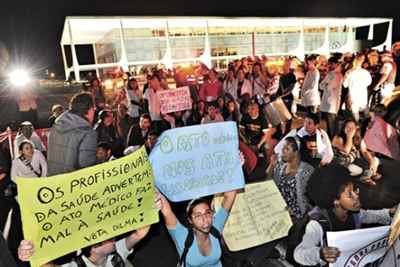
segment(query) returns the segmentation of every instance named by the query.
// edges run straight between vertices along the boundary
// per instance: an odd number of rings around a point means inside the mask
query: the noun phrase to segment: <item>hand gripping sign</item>
[[[328,245],[331,247],[337,247],[341,252],[340,256],[334,264],[330,264],[331,267],[361,267],[378,260],[385,254],[388,249],[388,242],[389,226],[381,226],[372,228],[353,230],[351,231],[327,232]]]
[[[158,212],[153,206],[155,194],[153,173],[144,146],[139,150],[123,158],[73,172],[46,178],[18,178],[18,198],[21,208],[22,221],[25,239],[34,241],[35,253],[31,260],[32,267],[38,266],[66,254],[113,237],[159,221]]]

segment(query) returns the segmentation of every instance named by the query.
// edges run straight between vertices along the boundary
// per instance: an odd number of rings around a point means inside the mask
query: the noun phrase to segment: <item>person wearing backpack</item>
[[[294,261],[302,266],[323,266],[329,263],[334,263],[340,255],[340,249],[335,247],[328,247],[326,240],[326,231],[340,231],[353,230],[361,227],[362,224],[380,224],[385,225],[389,224],[396,208],[377,210],[362,210],[361,206],[358,189],[352,178],[346,168],[340,165],[332,164],[315,170],[309,181],[307,188],[308,195],[318,207],[309,213],[308,221],[305,225],[304,233],[300,242],[296,247],[294,251]]]
[[[188,267],[195,266],[222,267],[221,258],[222,253],[220,241],[223,228],[235,199],[237,191],[225,191],[221,209],[214,214],[209,201],[207,198],[200,198],[190,201],[186,210],[186,214],[189,224],[188,229],[181,224],[172,210],[168,200],[163,196],[161,196],[162,205],[161,212],[164,217],[166,226],[176,246],[180,258],[177,266]]]

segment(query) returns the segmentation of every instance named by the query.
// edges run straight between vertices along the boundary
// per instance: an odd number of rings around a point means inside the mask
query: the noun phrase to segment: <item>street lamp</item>
[[[17,69],[10,72],[9,77],[11,84],[17,87],[23,87],[28,84],[31,80],[31,78],[29,74],[26,70],[21,69]]]

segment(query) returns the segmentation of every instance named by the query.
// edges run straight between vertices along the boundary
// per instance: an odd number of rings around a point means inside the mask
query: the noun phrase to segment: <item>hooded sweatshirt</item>
[[[67,111],[58,117],[50,131],[48,146],[48,176],[69,172],[94,165],[96,160],[97,133],[91,126],[89,122],[82,117],[69,111]]]

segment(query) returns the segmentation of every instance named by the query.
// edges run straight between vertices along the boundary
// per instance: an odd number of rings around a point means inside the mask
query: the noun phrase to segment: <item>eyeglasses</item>
[[[206,212],[202,214],[203,213],[197,213],[192,215],[192,218],[197,221],[199,221],[201,219],[205,218],[207,219],[212,218],[213,214],[214,216],[214,211],[210,210],[207,210]]]

